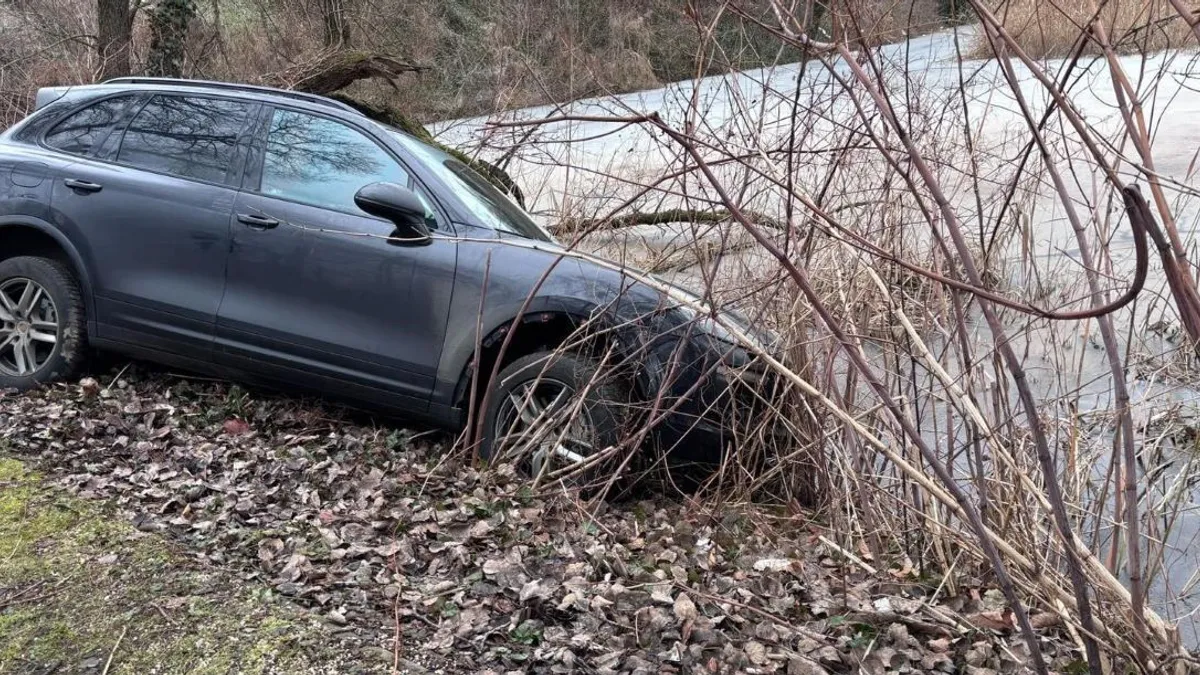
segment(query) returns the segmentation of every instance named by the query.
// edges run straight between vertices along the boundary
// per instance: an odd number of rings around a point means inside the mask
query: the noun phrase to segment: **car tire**
[[[56,260],[41,257],[21,256],[0,261],[0,328],[0,389],[28,390],[50,382],[65,380],[78,373],[86,353],[86,313],[78,282],[68,267]],[[54,332],[50,340],[51,326]]]
[[[618,375],[606,372],[596,360],[588,356],[569,352],[539,352],[516,359],[498,374],[497,383],[487,397],[480,457],[486,461],[511,458],[525,478],[536,478],[548,455],[552,463],[543,471],[547,475],[575,460],[561,457],[558,451],[549,456],[548,444],[585,457],[595,452],[619,445],[624,440],[630,415],[630,388]],[[510,433],[516,418],[522,418],[516,402],[536,400],[540,396],[546,419],[553,419],[555,410],[564,411],[561,418],[573,417],[562,442],[523,447],[519,434]],[[565,480],[568,485],[578,487],[591,485],[622,459],[619,451],[615,456]],[[554,387],[560,386],[569,391],[562,402],[555,404],[547,400]],[[570,408],[577,411],[575,415],[565,414]]]

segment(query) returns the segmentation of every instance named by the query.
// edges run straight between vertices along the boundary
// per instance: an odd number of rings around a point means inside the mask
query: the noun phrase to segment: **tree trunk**
[[[99,65],[99,75],[101,80],[130,75],[130,50],[133,13],[128,0],[97,0],[97,37],[96,48]]]
[[[150,16],[151,42],[147,62],[147,74],[157,77],[182,77],[186,42],[191,21],[197,11],[193,0],[161,0]]]
[[[939,0],[939,13],[942,18],[948,21],[957,23],[962,21],[970,14],[966,11],[969,6],[968,0]]]
[[[821,25],[828,12],[827,3],[830,0],[809,0],[806,12],[807,13],[806,30],[810,36],[820,35]]]
[[[844,23],[847,18],[844,13],[846,9],[846,3],[838,0],[830,0],[828,10],[831,26],[831,41],[835,43],[841,43],[845,38],[845,27]]]
[[[347,47],[350,42],[350,32],[346,8],[346,0],[321,0],[324,26],[324,42],[327,47]]]

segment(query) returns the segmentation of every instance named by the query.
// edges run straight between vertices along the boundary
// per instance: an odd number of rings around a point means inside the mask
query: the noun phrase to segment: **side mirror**
[[[354,199],[356,206],[366,213],[388,220],[396,225],[393,243],[414,245],[428,243],[432,237],[425,220],[426,210],[424,204],[416,193],[406,187],[394,183],[378,182],[362,187],[355,195]]]

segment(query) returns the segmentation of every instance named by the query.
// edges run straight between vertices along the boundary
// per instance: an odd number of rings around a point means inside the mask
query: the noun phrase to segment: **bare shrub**
[[[12,124],[27,114],[33,103],[33,92],[40,87],[92,81],[95,67],[91,42],[95,10],[94,2],[83,0],[52,0],[44,3],[0,7],[0,32],[6,37],[0,48],[0,130]]]
[[[728,78],[695,79],[647,96],[602,97],[551,110],[498,114],[470,137],[475,152],[515,158],[510,169],[528,185],[532,204],[573,248],[647,267],[720,307],[734,307],[781,334],[783,349],[758,354],[789,390],[769,404],[770,422],[742,427],[731,450],[761,449],[776,462],[761,466],[734,455],[706,487],[711,500],[787,501],[809,488],[821,496],[819,515],[843,549],[870,552],[873,561],[897,556],[923,571],[974,568],[1002,591],[1028,642],[1026,666],[1041,671],[1031,612],[1052,611],[1072,627],[1091,671],[1184,663],[1176,629],[1163,613],[1188,613],[1188,601],[1168,588],[1164,523],[1195,516],[1188,502],[1196,476],[1191,463],[1176,475],[1159,443],[1181,418],[1178,406],[1149,391],[1161,386],[1195,386],[1194,357],[1182,322],[1190,312],[1186,282],[1179,293],[1150,261],[1144,229],[1158,219],[1175,239],[1176,210],[1194,209],[1191,163],[1177,159],[1170,174],[1154,163],[1156,150],[1172,157],[1174,148],[1151,145],[1178,94],[1169,74],[1188,55],[1118,58],[1116,44],[1140,52],[1159,45],[1130,38],[1146,30],[1091,32],[1104,60],[1090,60],[1087,74],[1047,72],[1003,31],[1007,25],[976,4],[985,26],[906,45],[867,49],[851,34],[831,42],[812,37],[795,3],[777,2],[774,24],[748,10],[738,15],[774,29],[779,42],[810,49],[810,60]],[[1015,76],[1008,61],[981,63],[952,58],[978,33],[985,33],[1033,76]],[[1130,174],[1151,185],[1145,199],[1133,198]],[[446,125],[446,138],[464,139],[461,127]],[[661,213],[680,214],[679,223],[656,222]],[[701,60],[721,60],[716,50],[699,52]],[[1141,69],[1136,89],[1124,73]],[[1162,419],[1166,426],[1142,426],[1143,419]]]
[[[548,12],[548,6],[516,0],[454,0],[447,2],[410,2],[402,0],[359,0],[342,5],[347,38],[338,47],[370,50],[429,67],[421,74],[401,79],[402,95],[388,85],[361,85],[358,92],[375,101],[394,103],[416,119],[428,120],[479,114],[609,93],[641,90],[689,78],[801,59],[802,51],[774,39],[759,23],[771,19],[770,1],[752,0],[739,5],[756,20],[750,21],[725,10],[722,0],[654,0],[643,3],[624,3],[607,0],[564,0]],[[314,58],[328,48],[327,5],[310,0],[215,0],[197,2],[182,52],[181,73],[186,77],[255,82]],[[94,45],[96,5],[95,0],[50,0],[3,10],[5,19],[44,61],[56,64],[68,82],[87,82],[111,71],[113,64],[98,62]],[[867,44],[881,44],[908,33],[935,30],[940,24],[933,0],[857,3],[861,16],[853,30]],[[136,6],[128,61],[131,75],[146,70],[151,38],[146,9]],[[830,32],[835,12],[822,10],[823,31]],[[77,43],[72,50],[58,49],[65,40]]]
[[[847,40],[865,46],[876,46],[898,41],[911,36],[940,28],[946,24],[946,18],[939,11],[936,0],[918,0],[873,2],[861,0],[833,0],[824,14],[818,28],[827,35],[837,40]]]

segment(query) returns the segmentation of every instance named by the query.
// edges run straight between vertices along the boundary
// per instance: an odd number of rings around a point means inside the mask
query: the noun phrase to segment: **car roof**
[[[354,114],[361,115],[359,111],[345,103],[331,98],[309,93],[262,86],[217,81],[142,77],[123,77],[108,80],[98,85],[86,86],[90,89],[103,90],[111,88],[119,88],[124,90],[171,91],[182,91],[192,93],[212,93],[217,92],[243,95],[254,100],[275,100],[281,102],[301,102]]]

